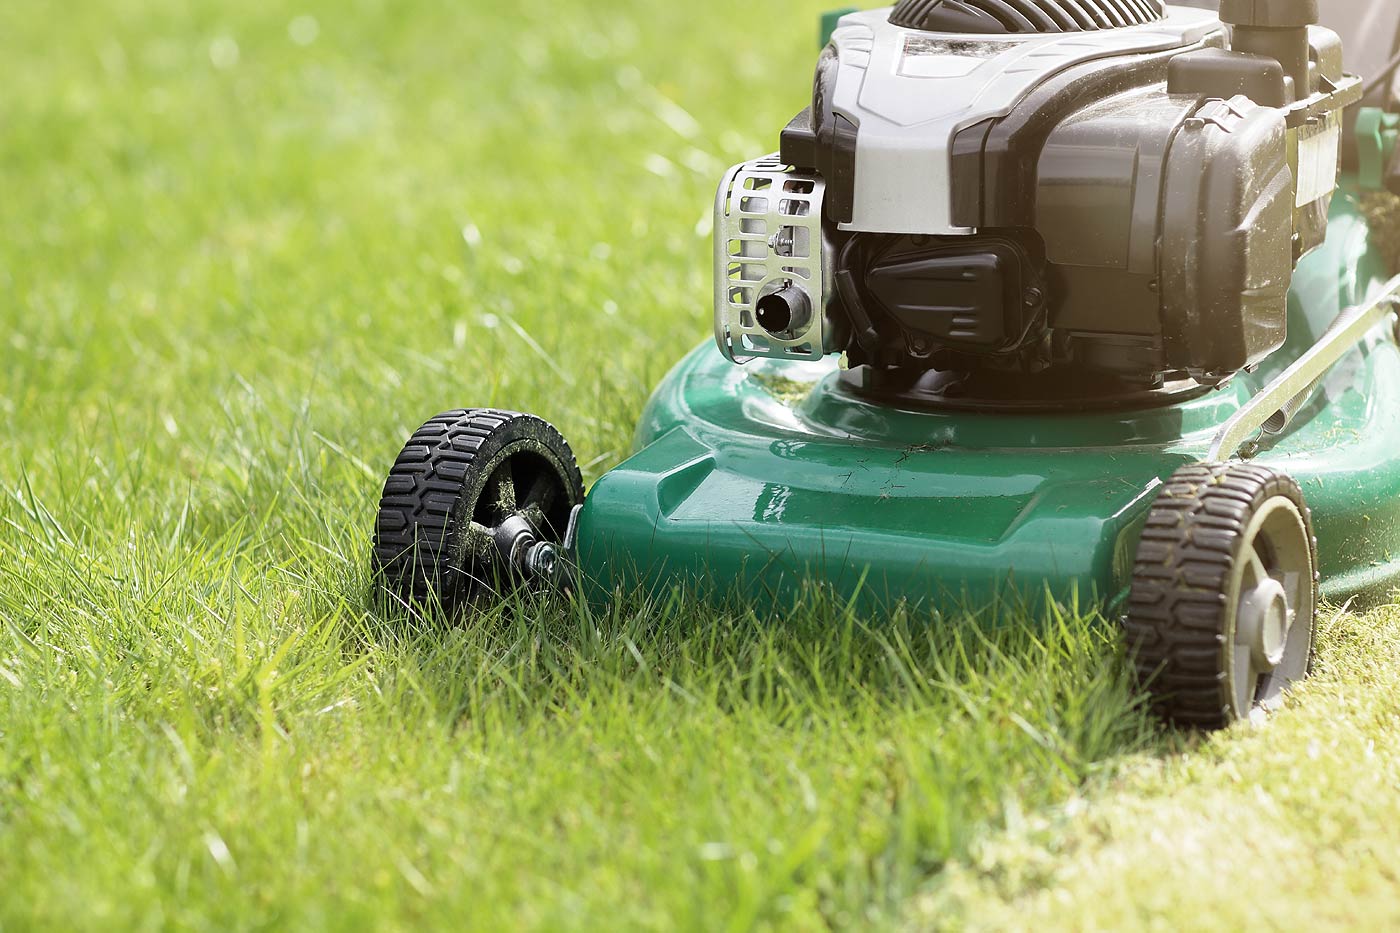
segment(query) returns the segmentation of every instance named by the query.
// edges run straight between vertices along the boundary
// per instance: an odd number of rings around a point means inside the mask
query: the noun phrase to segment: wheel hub
[[[519,562],[524,551],[537,542],[535,530],[524,516],[516,514],[508,517],[491,530],[491,535],[502,557],[507,565],[514,565]]]
[[[1280,582],[1272,578],[1265,578],[1242,598],[1238,620],[1240,643],[1251,651],[1256,668],[1265,671],[1273,671],[1283,660],[1293,616],[1288,604],[1286,591]]]
[[[506,566],[529,577],[556,584],[563,576],[565,569],[563,558],[558,547],[550,541],[542,540],[538,531],[524,515],[516,514],[508,517],[497,527],[491,530],[491,536]]]

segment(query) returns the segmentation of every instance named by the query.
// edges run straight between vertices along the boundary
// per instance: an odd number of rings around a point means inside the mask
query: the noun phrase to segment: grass
[[[1394,929],[1400,922],[1400,868],[1395,861],[1395,828],[1400,817],[1400,611],[1392,607],[1361,615],[1336,614],[1322,631],[1324,649],[1318,671],[1285,713],[1261,729],[1244,728],[1191,745],[1185,754],[1128,756],[1116,765],[1114,778],[1087,797],[1078,796],[976,841],[964,862],[939,876],[911,904],[908,916],[915,925],[946,925],[979,929]]]
[[[1032,628],[958,617],[865,618],[816,595],[784,619],[757,619],[736,605],[705,610],[681,594],[651,603],[625,597],[604,614],[579,606],[521,605],[450,628],[384,616],[371,600],[367,533],[382,474],[406,434],[430,413],[464,403],[537,410],[570,436],[591,478],[621,459],[650,386],[709,329],[708,205],[721,168],[771,148],[776,129],[804,103],[820,4],[478,3],[301,0],[297,5],[81,0],[63,8],[15,0],[0,6],[7,89],[0,99],[0,166],[6,235],[0,241],[0,684],[0,928],[845,928],[955,925],[1206,925],[1182,892],[1227,902],[1219,926],[1260,924],[1315,903],[1318,921],[1393,918],[1397,886],[1383,855],[1394,816],[1398,614],[1338,618],[1324,641],[1322,676],[1272,724],[1202,741],[1157,731],[1127,685],[1110,624],[1069,612]],[[1230,887],[1238,838],[1280,839],[1289,888]],[[1203,825],[1194,850],[1161,830]]]

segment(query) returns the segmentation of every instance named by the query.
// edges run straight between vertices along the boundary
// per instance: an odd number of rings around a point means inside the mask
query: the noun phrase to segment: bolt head
[[[551,578],[557,574],[560,566],[560,557],[557,549],[554,545],[547,542],[542,542],[532,547],[527,555],[526,566],[530,573],[549,578]]]

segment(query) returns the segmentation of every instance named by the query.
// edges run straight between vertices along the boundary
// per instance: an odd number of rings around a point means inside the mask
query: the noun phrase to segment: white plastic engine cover
[[[911,30],[889,23],[890,7],[843,16],[832,40],[840,57],[832,108],[858,127],[853,221],[841,227],[848,231],[935,235],[973,233],[952,223],[951,150],[956,133],[988,119],[1004,117],[1035,87],[1064,69],[1099,58],[1151,52],[1194,44],[1222,27],[1214,14],[1199,9],[1168,7],[1166,20],[1148,25],[1084,32],[1021,36],[965,36]]]

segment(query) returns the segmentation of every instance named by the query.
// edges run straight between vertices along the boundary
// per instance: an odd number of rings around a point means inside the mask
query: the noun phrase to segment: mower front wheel
[[[1208,463],[1183,467],[1169,479],[1150,510],[1138,549],[1125,628],[1137,675],[1158,713],[1169,722],[1212,730],[1249,717],[1254,710],[1277,708],[1287,690],[1311,673],[1318,593],[1317,548],[1309,512],[1299,485],[1291,477],[1262,467],[1239,463]]]
[[[383,488],[374,534],[373,559],[382,591],[397,603],[412,606],[438,605],[449,614],[480,598],[500,597],[522,585],[557,583],[566,572],[563,550],[572,515],[584,498],[583,480],[569,445],[554,427],[532,415],[487,409],[463,409],[437,415],[413,433],[394,464]]]

